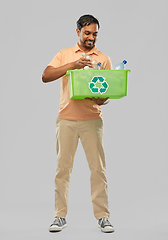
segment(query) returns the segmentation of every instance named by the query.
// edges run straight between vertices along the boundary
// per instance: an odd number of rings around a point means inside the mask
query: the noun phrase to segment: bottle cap
[[[126,64],[128,62],[125,60],[123,60],[123,63]]]
[[[101,62],[97,62],[99,63],[96,65],[101,66]]]
[[[82,55],[84,58],[86,55],[86,53],[83,52]]]

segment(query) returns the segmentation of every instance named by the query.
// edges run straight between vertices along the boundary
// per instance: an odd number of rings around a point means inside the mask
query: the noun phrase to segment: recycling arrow
[[[108,88],[109,87],[107,82],[106,82],[104,77],[100,76],[94,76],[91,81],[92,82],[87,83],[89,84],[89,89],[90,89],[92,93],[98,93],[102,94],[106,92]],[[100,84],[101,82],[101,87],[96,86],[97,82],[98,83]]]

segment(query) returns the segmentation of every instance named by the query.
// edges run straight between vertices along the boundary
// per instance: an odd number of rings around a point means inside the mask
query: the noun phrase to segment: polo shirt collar
[[[88,54],[94,54],[98,55],[98,51],[95,45],[91,50],[92,51],[90,51],[86,54],[90,55]],[[75,46],[75,52],[81,51],[82,52],[84,51],[79,47],[78,42]]]

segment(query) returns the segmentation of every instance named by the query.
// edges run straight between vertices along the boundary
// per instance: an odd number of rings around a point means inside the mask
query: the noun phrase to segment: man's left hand
[[[105,98],[102,98],[98,97],[97,99],[93,97],[91,98],[84,98],[87,99],[91,100],[98,105],[105,105],[110,102],[109,101],[108,99],[109,99],[109,97]],[[108,100],[108,101],[107,101],[107,100]]]

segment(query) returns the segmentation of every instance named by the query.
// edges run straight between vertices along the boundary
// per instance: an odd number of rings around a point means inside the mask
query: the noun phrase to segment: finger
[[[92,62],[88,59],[84,58],[80,58],[81,61],[86,62]]]
[[[84,64],[83,62],[84,66],[89,66],[87,67],[93,68],[93,66],[91,62],[84,62]]]
[[[105,101],[110,98],[108,97],[104,98],[101,98],[101,100],[105,100]]]
[[[109,103],[110,101],[109,100],[105,102],[102,104],[105,105]]]
[[[92,100],[92,98],[87,97],[83,99],[89,100]]]
[[[96,101],[95,97],[92,97],[92,100],[95,101]]]
[[[105,105],[109,103],[111,101],[108,99],[105,101],[104,101],[103,105]]]
[[[82,59],[83,62],[87,64],[92,64],[92,62],[90,60],[86,59]]]

